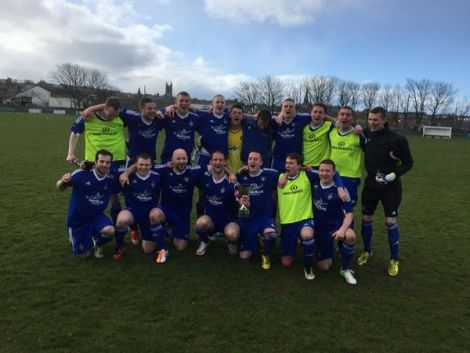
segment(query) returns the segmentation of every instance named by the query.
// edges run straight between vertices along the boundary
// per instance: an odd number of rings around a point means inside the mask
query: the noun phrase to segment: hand
[[[235,174],[231,173],[228,174],[229,183],[234,184],[238,183],[237,182],[237,179]]]
[[[166,107],[165,108],[165,115],[166,115],[171,118],[173,118],[175,113],[176,109],[175,105],[171,105]]]
[[[345,238],[346,230],[344,230],[341,228],[331,234],[332,237],[336,240],[343,240]]]
[[[61,182],[65,184],[70,182],[71,180],[71,173],[67,173],[63,175],[61,179]]]
[[[286,186],[288,179],[287,174],[284,174],[283,176],[279,178],[278,182],[278,186],[281,190],[282,189]]]
[[[161,120],[162,120],[166,117],[165,116],[161,111],[157,111],[156,113],[156,117]]]
[[[66,162],[70,164],[74,164],[77,159],[75,155],[73,154],[75,153],[69,153],[66,158]]]
[[[249,168],[248,170],[248,166],[244,165],[246,166],[241,167],[238,171],[239,174],[242,174],[248,172]]]
[[[240,197],[239,200],[240,205],[243,205],[249,208],[250,204],[249,200],[249,196],[248,195],[244,195]]]
[[[350,201],[349,198],[349,196],[347,190],[343,187],[339,187],[338,189],[337,187],[338,197],[342,200],[340,201],[345,202]]]
[[[275,122],[279,125],[281,125],[283,121],[283,114],[281,111],[278,116],[275,118]]]
[[[396,175],[394,172],[384,175],[383,173],[379,172],[378,171],[375,178],[378,184],[385,185],[392,181],[396,179]]]
[[[123,172],[119,177],[119,182],[123,188],[126,184],[129,185],[129,175],[126,170],[126,172]]]
[[[359,135],[363,132],[363,128],[358,124],[354,126],[354,130],[353,130],[355,135]]]

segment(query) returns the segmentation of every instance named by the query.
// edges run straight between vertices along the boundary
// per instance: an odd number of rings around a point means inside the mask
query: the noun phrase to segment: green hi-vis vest
[[[345,135],[341,135],[336,127],[330,133],[331,152],[330,157],[336,164],[336,168],[343,177],[357,178],[361,178],[363,166],[363,151],[360,144],[360,137],[352,131]]]
[[[313,218],[312,194],[310,181],[305,171],[301,171],[298,177],[292,180],[288,180],[284,188],[277,188],[278,205],[280,222],[282,224],[289,224]]]
[[[314,130],[308,125],[304,127],[303,134],[303,148],[304,164],[310,166],[318,166],[322,160],[329,158],[330,152],[330,143],[328,138],[328,134],[331,128],[331,121],[324,121],[321,127],[315,130]]]
[[[112,153],[114,161],[122,160],[126,159],[125,147],[124,124],[122,120],[118,117],[117,117],[110,121],[104,121],[100,119],[94,114],[93,114],[90,120],[85,122],[85,159],[89,161],[94,161],[96,152],[101,149],[104,149]]]

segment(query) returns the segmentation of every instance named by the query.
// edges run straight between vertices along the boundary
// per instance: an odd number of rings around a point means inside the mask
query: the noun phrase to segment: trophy
[[[250,186],[251,185],[243,185],[239,184],[238,187],[239,196],[240,198],[243,196],[249,196]],[[241,205],[238,211],[238,216],[242,218],[245,218],[250,216],[250,212],[249,207],[245,206],[246,205]]]

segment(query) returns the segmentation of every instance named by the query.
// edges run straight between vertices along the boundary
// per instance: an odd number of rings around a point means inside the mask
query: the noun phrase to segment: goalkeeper
[[[365,166],[367,173],[362,194],[362,219],[361,232],[363,239],[364,250],[357,260],[358,265],[365,265],[372,254],[371,241],[373,216],[379,202],[383,204],[386,225],[391,254],[388,270],[389,276],[396,276],[399,272],[399,231],[397,223],[398,212],[402,196],[402,189],[400,177],[412,168],[413,161],[406,138],[394,132],[390,129],[386,120],[386,110],[381,107],[375,107],[368,114],[368,128],[364,132],[366,137],[365,152]]]

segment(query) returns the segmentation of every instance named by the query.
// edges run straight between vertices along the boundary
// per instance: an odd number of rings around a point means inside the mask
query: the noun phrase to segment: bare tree
[[[98,99],[102,100],[101,93],[106,89],[110,88],[105,74],[95,69],[69,63],[58,64],[52,75],[53,79],[62,86],[66,93],[70,95],[75,109],[80,109],[86,104],[95,103]]]
[[[336,84],[336,91],[337,101],[340,106],[351,106],[355,110],[359,100],[360,92],[360,85],[356,82],[344,80],[338,80]]]
[[[420,127],[423,118],[425,114],[429,100],[432,84],[431,80],[423,79],[419,81],[412,79],[407,79],[406,88],[410,95],[411,101],[414,107],[416,116],[416,125]]]
[[[307,85],[308,89],[310,103],[321,102],[327,105],[331,105],[336,87],[338,82],[338,78],[326,76],[317,75],[309,77],[305,80],[305,84]]]
[[[431,124],[432,126],[435,122],[435,117],[441,112],[445,111],[453,101],[455,95],[457,91],[451,83],[441,81],[437,81],[432,84],[430,95]]]
[[[288,81],[290,82],[285,82],[284,87],[284,97],[287,98],[291,98],[295,101],[296,109],[300,109],[299,108],[303,102],[303,100],[305,92],[305,87],[302,81]]]
[[[383,86],[378,95],[378,100],[379,104],[386,110],[389,111],[394,108],[393,107],[394,91],[391,86],[387,84]]]
[[[364,106],[364,107],[367,112],[371,110],[375,103],[380,89],[380,84],[376,82],[372,82],[370,83],[366,83],[362,85],[361,90],[361,95]]]
[[[280,104],[283,96],[284,86],[282,82],[277,78],[271,75],[267,75],[259,79],[258,84],[261,102],[265,104],[274,114],[275,106]]]
[[[255,81],[242,81],[235,90],[236,95],[245,106],[249,112],[254,113],[256,105],[259,104],[259,98],[260,100],[258,85]]]
[[[456,119],[456,124],[454,124],[455,128],[462,129],[462,126],[465,119],[469,119],[470,109],[470,101],[467,97],[463,97],[465,98],[455,100],[455,104],[454,115]]]

